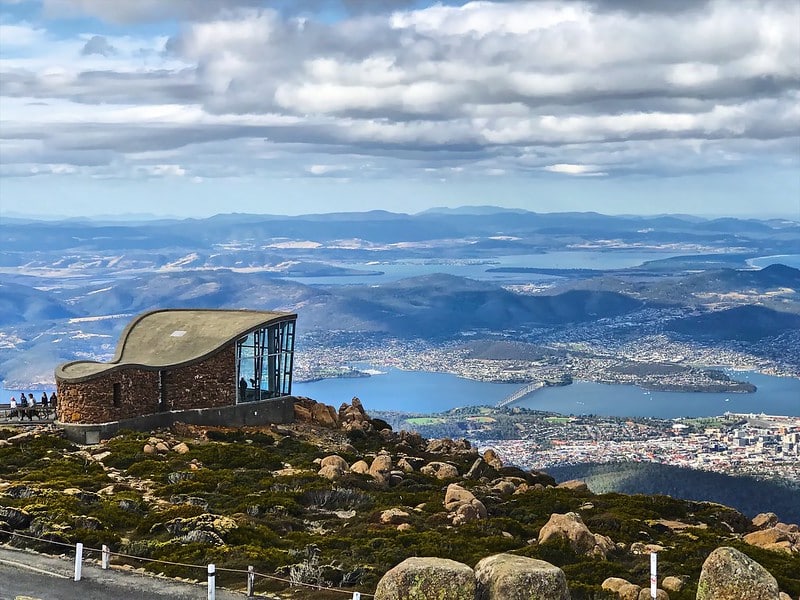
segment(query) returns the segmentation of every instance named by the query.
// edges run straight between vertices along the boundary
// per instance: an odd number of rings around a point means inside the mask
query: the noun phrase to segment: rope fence
[[[84,554],[97,554],[101,560],[101,569],[109,569],[111,556],[132,560],[206,571],[208,583],[208,600],[215,600],[215,580],[217,572],[222,572],[245,575],[247,584],[247,595],[250,599],[256,597],[254,589],[256,577],[284,583],[290,586],[299,586],[314,589],[319,591],[334,592],[348,595],[353,600],[359,600],[363,598],[373,598],[374,595],[340,588],[295,581],[274,575],[256,572],[252,566],[248,566],[247,570],[218,567],[214,564],[200,565],[155,559],[111,551],[109,547],[104,544],[100,549],[88,547],[79,542],[72,544],[24,534],[16,532],[6,532],[12,536],[68,548],[75,550],[75,558],[74,581],[80,581],[82,574],[82,566]]]

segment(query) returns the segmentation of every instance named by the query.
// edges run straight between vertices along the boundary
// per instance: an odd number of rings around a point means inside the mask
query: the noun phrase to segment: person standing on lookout
[[[246,397],[247,385],[246,379],[242,376],[239,381],[239,385],[240,399],[242,401],[244,401]]]
[[[13,395],[10,400],[9,412],[7,418],[12,418],[18,416],[17,400]]]
[[[29,393],[27,400],[27,411],[26,411],[29,421],[31,421],[35,410],[35,399],[32,393]]]

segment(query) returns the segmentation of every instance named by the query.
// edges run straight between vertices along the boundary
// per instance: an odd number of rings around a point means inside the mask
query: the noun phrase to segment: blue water
[[[461,406],[488,404],[495,404],[518,389],[520,385],[478,382],[442,373],[418,372],[388,369],[386,373],[365,378],[349,378],[327,379],[306,383],[292,383],[292,394],[306,396],[338,408],[342,402],[349,402],[354,397],[358,397],[366,409],[388,411],[397,410],[426,413],[440,412]]]
[[[800,416],[800,379],[776,377],[746,372],[735,373],[737,379],[747,379],[759,388],[752,394],[687,393],[679,392],[647,392],[633,385],[614,385],[580,382],[562,387],[545,388],[518,402],[516,406],[565,414],[592,414],[608,416],[648,416],[666,418],[712,416],[727,412],[759,413]],[[337,407],[357,395],[367,410],[395,410],[424,413],[440,412],[454,407],[485,404],[493,405],[520,388],[520,385],[478,382],[446,374],[387,369],[387,373],[366,378],[321,380],[314,382],[293,384],[293,392]]]
[[[751,266],[761,268],[777,263],[800,269],[800,254],[786,254],[784,255],[776,255],[754,258],[747,261]]]
[[[490,273],[487,269],[500,267],[521,268],[586,269],[608,270],[639,266],[646,261],[670,258],[677,254],[654,251],[624,250],[612,251],[562,251],[539,254],[500,256],[484,260],[441,260],[413,259],[387,263],[337,263],[337,266],[383,272],[379,275],[359,275],[312,277],[290,277],[286,278],[309,284],[368,284],[394,281],[405,278],[436,273],[443,273],[482,280],[509,282],[526,282],[552,279],[551,276],[532,273]]]

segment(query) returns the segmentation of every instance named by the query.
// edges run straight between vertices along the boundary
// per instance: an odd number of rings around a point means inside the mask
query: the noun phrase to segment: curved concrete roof
[[[80,361],[68,362],[57,367],[55,374],[57,379],[76,382],[92,378],[100,374],[126,366],[161,369],[195,362],[204,358],[231,342],[255,330],[271,324],[297,319],[294,313],[244,310],[165,309],[145,313],[138,316],[129,324],[121,336],[114,358],[110,362]]]

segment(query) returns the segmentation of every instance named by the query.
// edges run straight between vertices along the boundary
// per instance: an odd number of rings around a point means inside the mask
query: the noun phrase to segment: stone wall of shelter
[[[229,344],[201,362],[191,365],[169,370],[165,373],[168,410],[180,410],[200,408],[213,408],[236,404],[236,378],[235,345]]]
[[[57,381],[58,404],[57,409],[57,420],[66,423],[102,423],[154,413],[158,410],[158,372],[137,368],[126,368],[104,374],[96,378],[80,382]],[[119,384],[119,395],[115,403],[114,384]]]
[[[236,404],[236,372],[234,344],[230,344],[204,360],[191,365],[160,370],[124,367],[81,382],[57,381],[58,406],[57,420],[64,423],[83,423],[88,424],[105,423],[138,417],[165,411],[223,407]],[[165,404],[161,403],[162,384],[165,391]],[[116,397],[114,390],[115,384],[120,385]]]

